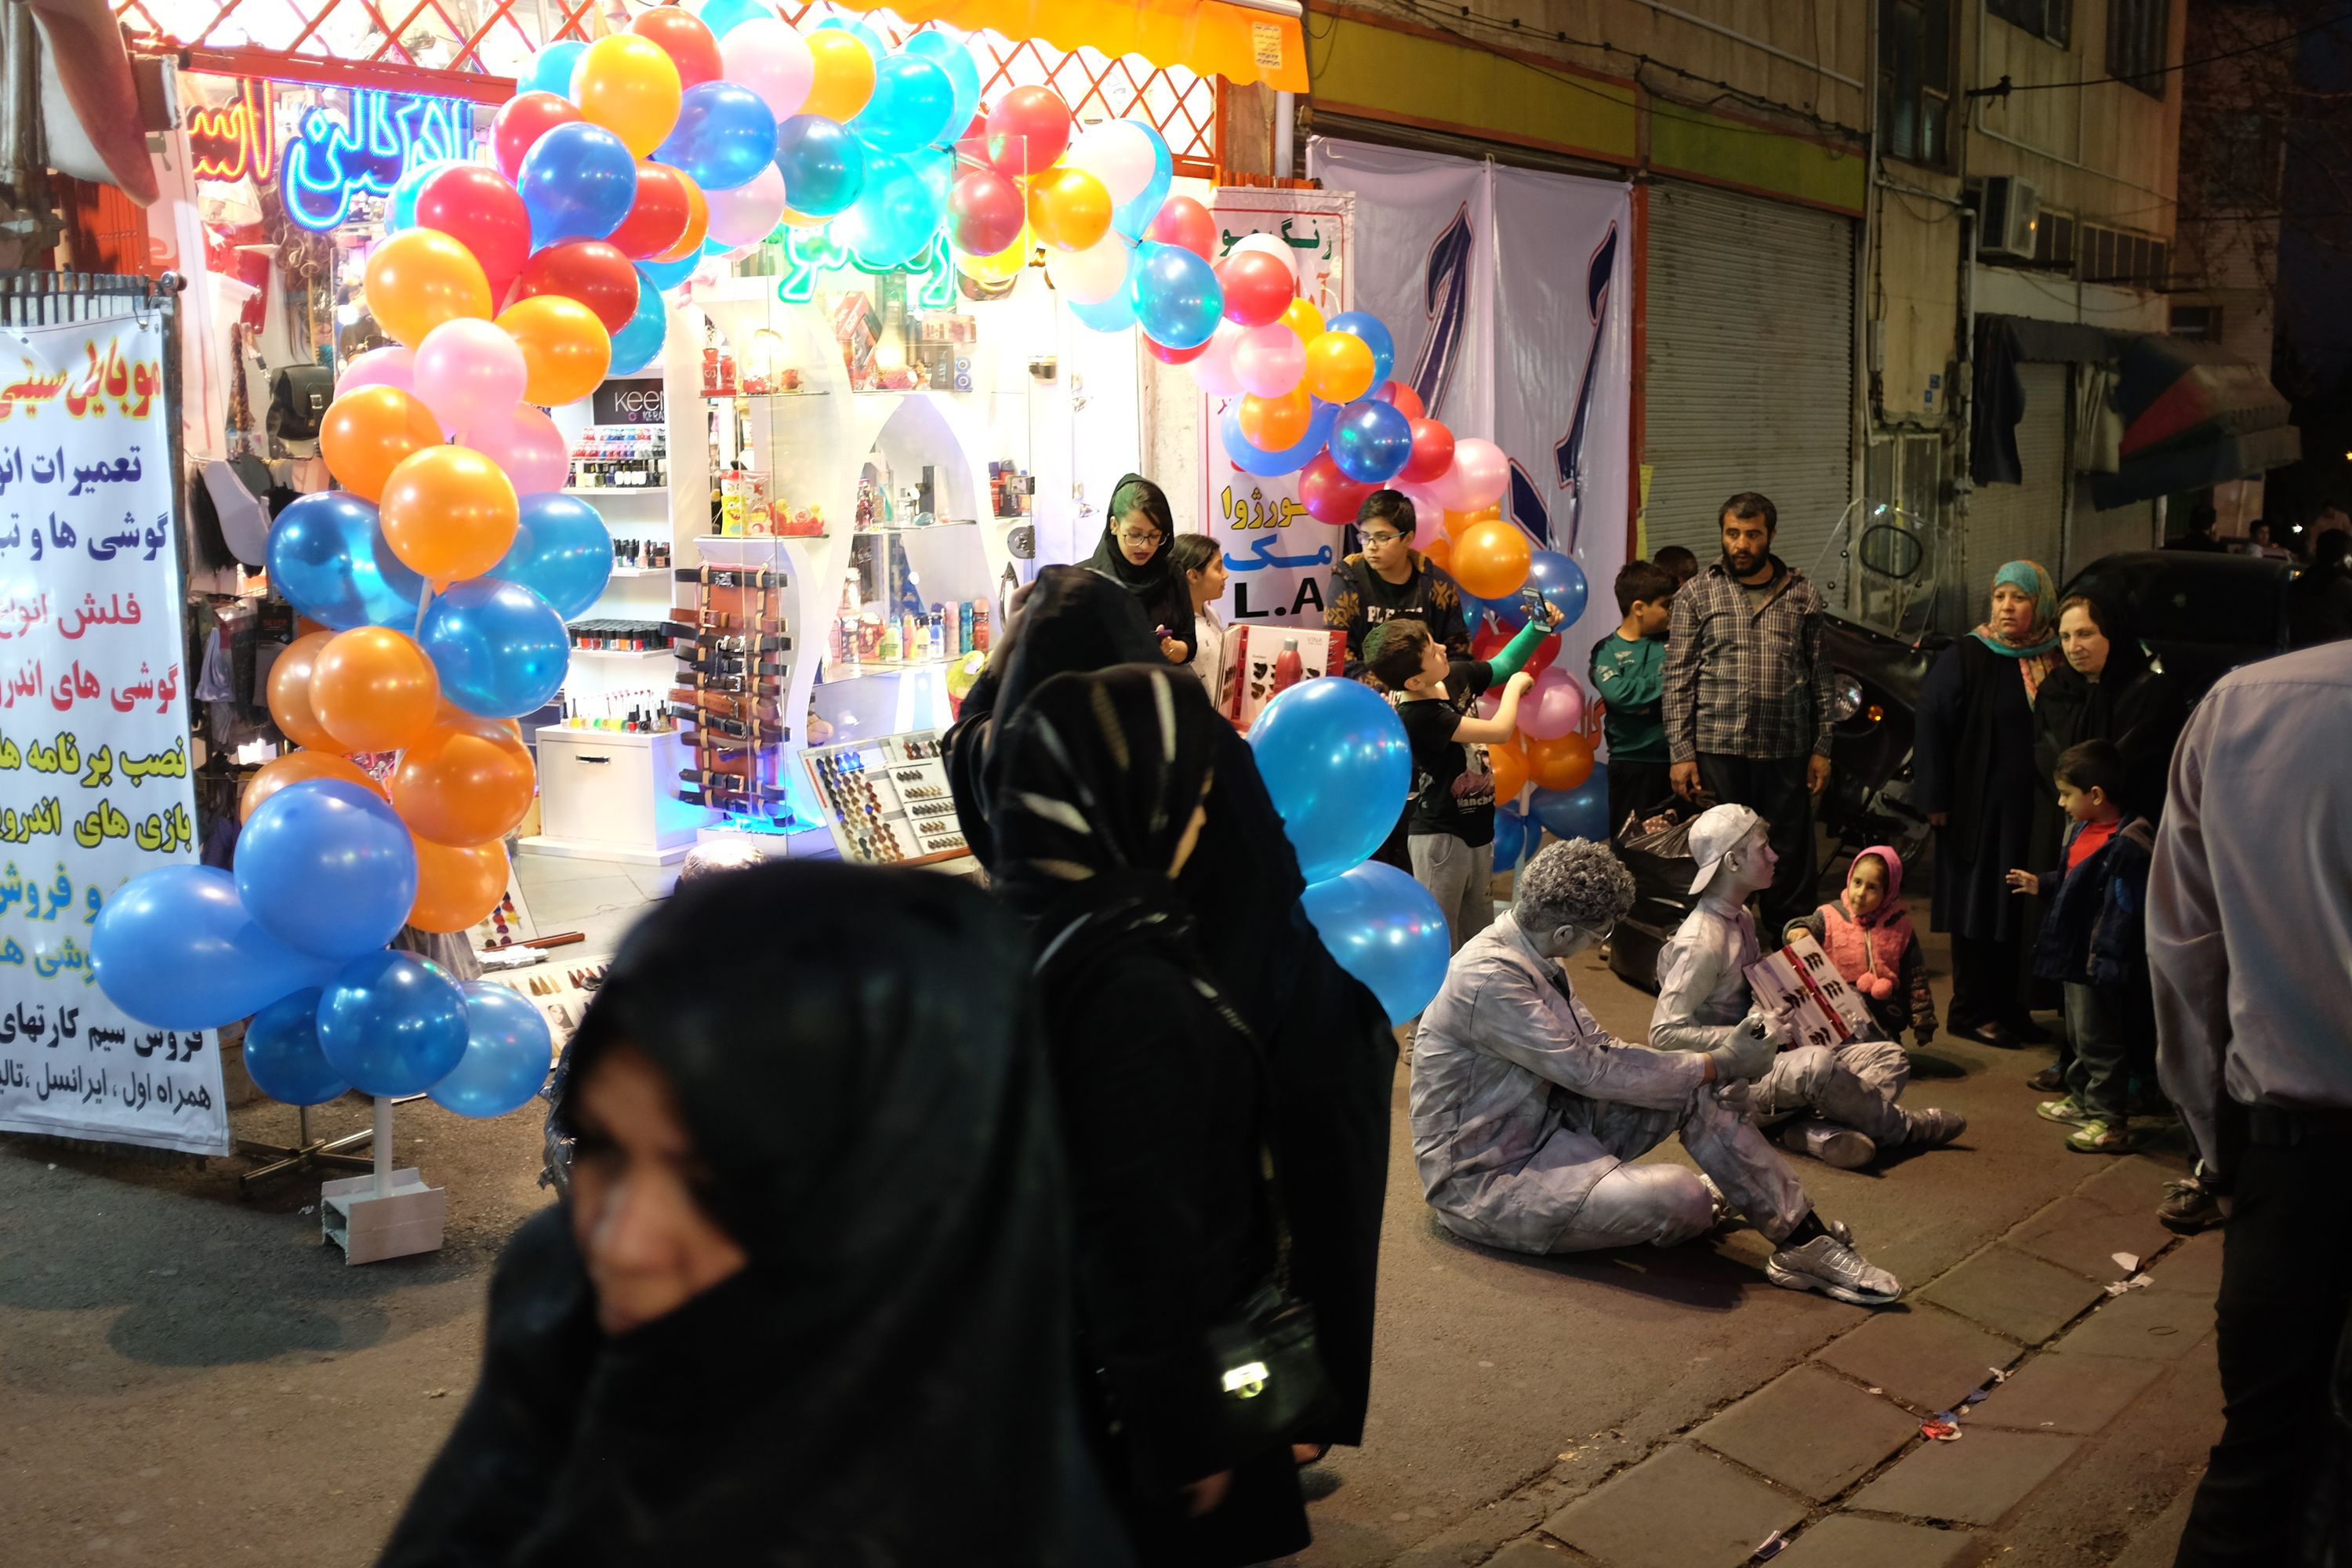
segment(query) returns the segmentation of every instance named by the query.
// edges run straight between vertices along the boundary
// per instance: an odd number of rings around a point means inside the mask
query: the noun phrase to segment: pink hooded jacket
[[[1901,898],[1903,865],[1895,851],[1885,845],[1865,847],[1855,858],[1876,857],[1885,868],[1888,889],[1877,910],[1866,920],[1853,915],[1844,895],[1821,907],[1825,950],[1842,975],[1873,999],[1885,1000],[1895,994],[1905,953],[1915,936]]]

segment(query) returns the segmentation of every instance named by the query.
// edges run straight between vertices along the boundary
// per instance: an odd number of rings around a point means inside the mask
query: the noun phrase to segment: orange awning
[[[1158,66],[1182,68],[1244,84],[1263,82],[1280,90],[1305,92],[1308,85],[1299,0],[837,0],[850,9],[887,11],[911,23],[937,22],[964,32],[989,30],[1012,40],[1036,38],[1067,52],[1089,47],[1107,56],[1138,55]]]

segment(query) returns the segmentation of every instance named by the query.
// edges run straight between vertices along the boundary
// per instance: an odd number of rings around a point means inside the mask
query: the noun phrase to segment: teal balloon
[[[631,318],[611,339],[611,361],[607,373],[609,376],[626,376],[643,370],[658,360],[666,338],[667,311],[661,292],[662,286],[644,264],[638,264],[638,301]]]
[[[234,873],[241,901],[268,932],[295,950],[325,959],[348,960],[389,942],[398,933],[416,899],[418,867],[415,838],[383,797],[357,784],[335,780],[306,780],[278,790],[252,813],[237,838]]]
[[[469,1036],[465,998],[457,984],[438,966],[404,952],[385,951],[368,954],[344,965],[323,989],[316,1014],[319,1045],[331,1068],[362,1093],[383,1098],[424,1093],[456,1068],[466,1050]]]
[[[339,971],[340,962],[298,952],[268,933],[245,909],[231,872],[197,864],[158,868],[132,879],[107,899],[89,935],[95,982],[110,1002],[133,1019],[151,1027],[184,1030],[214,1028],[239,1021],[289,991],[324,984]]]
[[[702,254],[698,251],[679,260],[672,262],[642,261],[635,264],[641,279],[639,309],[644,310],[648,291],[645,285],[650,283],[656,294],[676,289],[685,282],[699,263]]]
[[[574,69],[589,46],[583,41],[563,41],[543,47],[532,58],[526,71],[517,83],[516,94],[535,90],[548,91],[572,102],[577,102],[572,90]]]
[[[786,202],[793,210],[813,217],[831,217],[848,210],[863,192],[867,177],[866,148],[840,122],[810,114],[787,118],[778,128],[773,158],[786,184]]]
[[[1148,121],[1135,119],[1132,122],[1147,132],[1154,151],[1154,171],[1145,188],[1135,197],[1113,209],[1112,227],[1130,239],[1140,240],[1163,205],[1172,187],[1172,159],[1162,134]]]
[[[394,555],[381,531],[376,506],[347,491],[332,490],[301,495],[276,517],[268,538],[266,559],[271,584],[299,613],[337,632],[371,625],[410,629],[425,589],[424,580]]]
[[[460,161],[445,159],[416,164],[402,175],[387,196],[384,227],[387,235],[415,226],[418,195],[425,182],[443,169],[454,166]]]
[[[773,17],[776,14],[772,8],[758,0],[707,0],[696,15],[716,37],[720,38],[741,23],[761,17]]]
[[[1224,309],[1222,287],[1207,260],[1181,247],[1146,242],[1137,247],[1125,292],[1134,320],[1153,342],[1171,350],[1192,349],[1206,342],[1218,325]]]
[[[1411,748],[1402,721],[1386,699],[1360,682],[1337,678],[1306,679],[1279,694],[1260,712],[1247,737],[1261,775],[1299,861],[1302,875],[1309,884],[1329,879],[1363,861],[1381,847],[1393,828],[1409,797],[1412,773]]]
[[[919,56],[902,53],[886,58],[877,67],[874,89],[866,106],[846,126],[865,144],[882,153],[903,154],[934,143],[950,129],[955,104],[954,85],[940,64]]]
[[[519,718],[542,708],[562,688],[571,652],[564,621],[544,598],[521,584],[486,575],[455,584],[428,607],[417,640],[436,666],[444,699],[468,712],[488,718]]]
[[[1102,302],[1088,304],[1066,299],[1064,302],[1077,320],[1090,330],[1102,332],[1120,331],[1137,326],[1138,321],[1130,293],[1121,289]]]
[[[551,491],[520,497],[520,520],[513,546],[485,575],[523,586],[541,596],[562,621],[583,616],[604,592],[614,563],[613,540],[595,508],[580,498]]]
[[[848,32],[865,47],[878,68],[887,54],[887,48],[879,33],[870,25],[862,20],[835,16],[828,18],[818,25],[815,30],[841,30]]]
[[[1339,410],[1332,405],[1317,403],[1312,408],[1307,434],[1293,447],[1272,452],[1254,446],[1242,432],[1238,422],[1239,400],[1234,400],[1219,423],[1221,444],[1230,460],[1242,471],[1263,478],[1295,473],[1311,462],[1330,439]]]
[[[317,1038],[316,1017],[321,989],[311,987],[289,994],[259,1010],[248,1024],[242,1050],[243,1065],[257,1088],[273,1099],[296,1106],[319,1105],[341,1097],[352,1087],[327,1060]]]
[[[434,1102],[463,1117],[485,1119],[504,1115],[531,1101],[547,1080],[552,1056],[551,1030],[538,1008],[510,988],[493,982],[475,981],[462,985],[468,1027],[468,1041],[457,1065],[426,1091]]]
[[[869,154],[865,186],[849,210],[834,221],[834,238],[871,266],[903,266],[919,257],[940,227],[943,214],[941,205],[919,171],[902,157],[877,153]],[[787,201],[791,200],[787,176]]]
[[[1393,369],[1395,353],[1392,335],[1379,317],[1368,311],[1354,310],[1341,313],[1328,319],[1326,329],[1360,338],[1372,352],[1374,362],[1374,387],[1381,386],[1390,379]]]
[[[1530,797],[1529,809],[1534,822],[1561,839],[1583,838],[1599,843],[1608,842],[1611,833],[1611,814],[1605,770],[1597,768],[1585,782],[1570,791],[1536,790]]]
[[[1434,897],[1409,874],[1382,862],[1367,862],[1334,878],[1309,885],[1301,896],[1300,906],[1338,963],[1373,992],[1392,1026],[1419,1015],[1436,995],[1444,982],[1452,952],[1446,919]]]
[[[954,95],[946,136],[961,135],[977,113],[981,93],[981,74],[967,43],[934,27],[913,35],[901,48],[904,54],[931,60],[947,73]]]
[[[777,124],[766,103],[748,89],[721,79],[701,83],[685,89],[677,121],[668,135],[652,154],[655,161],[680,169],[706,191],[731,190],[751,183],[775,156]]]

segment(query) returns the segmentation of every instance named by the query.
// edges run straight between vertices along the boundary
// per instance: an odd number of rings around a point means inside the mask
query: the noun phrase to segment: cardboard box
[[[1793,1046],[1839,1046],[1874,1028],[1862,997],[1843,979],[1817,942],[1808,933],[1801,933],[1778,952],[1765,955],[1745,972],[1760,1007],[1767,1011],[1788,1010],[1797,1028]]]
[[[1347,646],[1343,630],[1267,626],[1243,626],[1228,633],[1226,658],[1239,676],[1226,712],[1235,722],[1246,728],[1276,693],[1279,662],[1286,647],[1294,646],[1301,662],[1300,679],[1341,676]]]

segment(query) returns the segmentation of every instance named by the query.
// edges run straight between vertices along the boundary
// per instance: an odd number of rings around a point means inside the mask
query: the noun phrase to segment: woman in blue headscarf
[[[1988,619],[1940,655],[1922,690],[1915,752],[1916,801],[1938,831],[1932,928],[1952,936],[1955,991],[1948,1025],[1951,1034],[1981,1043],[2011,1047],[2047,1037],[2031,1017],[2020,951],[2028,912],[2005,886],[2005,874],[2029,854],[2042,784],[2035,763],[2035,707],[2043,679],[2059,663],[2055,590],[2047,570],[2032,561],[2013,561],[1994,574]]]

